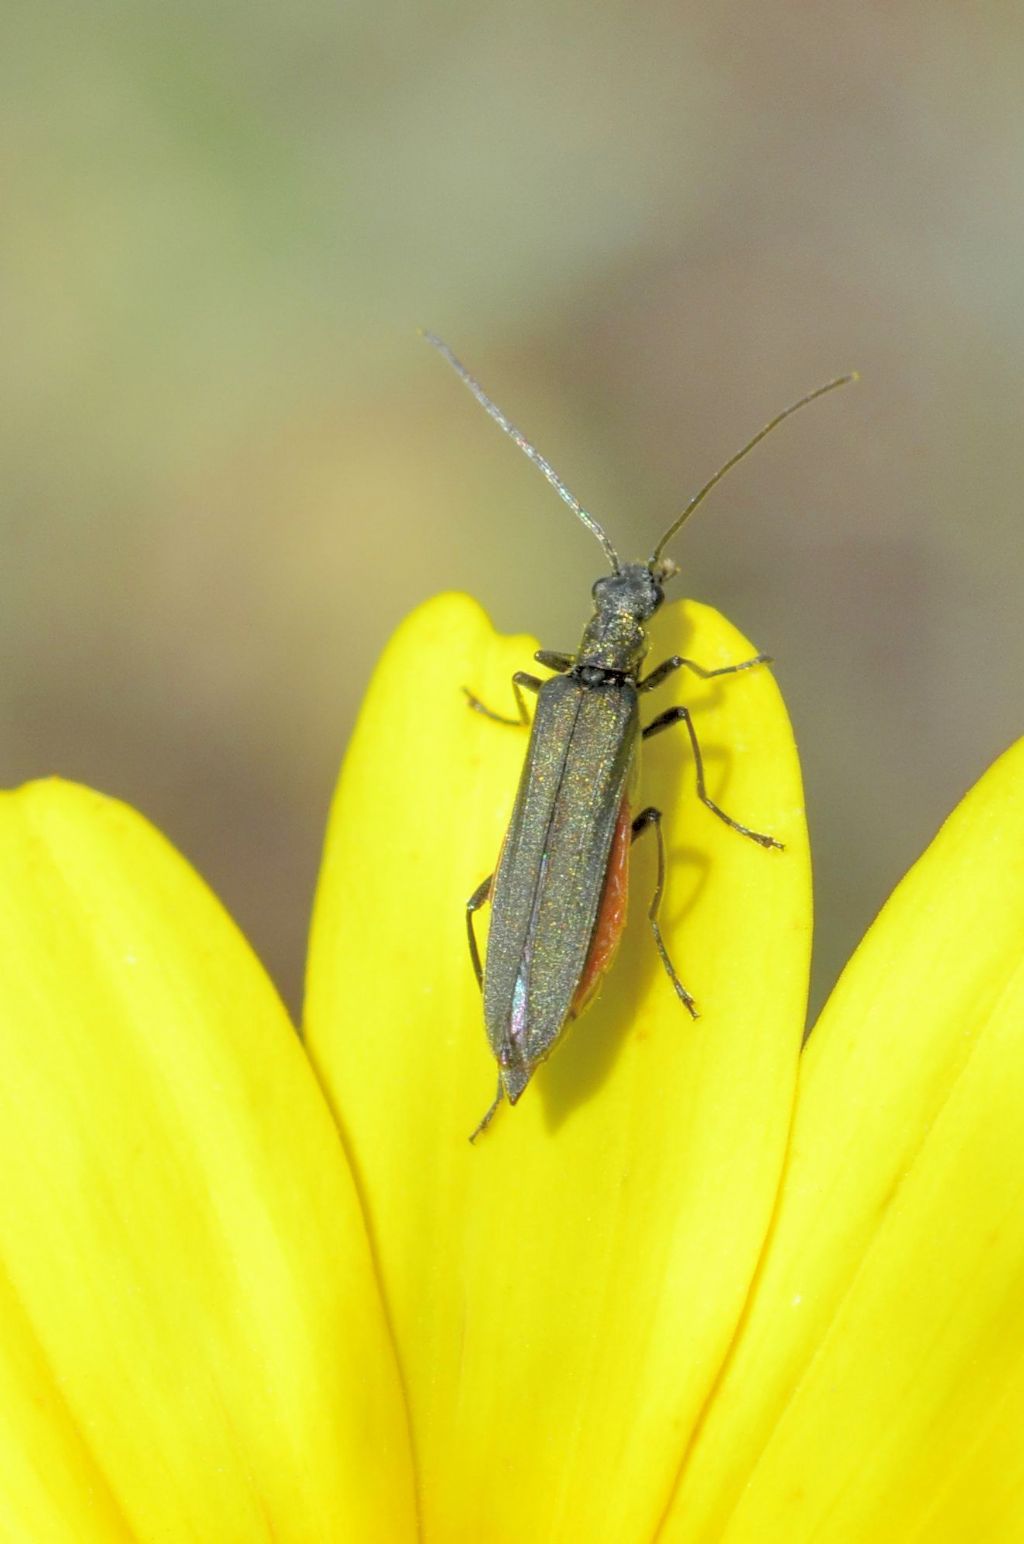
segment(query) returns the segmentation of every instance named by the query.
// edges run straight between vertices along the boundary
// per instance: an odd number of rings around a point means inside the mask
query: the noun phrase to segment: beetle
[[[486,1034],[499,1070],[497,1095],[469,1139],[475,1142],[505,1098],[513,1106],[569,1025],[591,1001],[613,957],[625,920],[630,845],[649,828],[657,836],[657,879],[647,915],[662,964],[681,1003],[695,1020],[699,1014],[667,951],[657,919],[667,873],[660,810],[650,805],[635,813],[640,743],[678,723],[688,731],[699,800],[730,828],[767,849],[783,849],[779,841],[733,820],[707,793],[701,749],[688,708],[675,704],[640,726],[639,699],[684,667],[704,680],[734,675],[771,661],[766,654],[712,670],[676,654],[641,675],[648,648],[647,624],[664,602],[664,584],[679,570],[663,553],[668,543],[720,479],[788,416],[823,395],[858,378],[854,373],[831,380],[777,414],[709,479],[667,529],[646,561],[623,563],[600,524],[580,504],[546,460],[513,425],[441,338],[427,331],[422,335],[442,354],[483,407],[537,467],[601,545],[612,569],[592,586],[593,612],[575,654],[539,650],[533,658],[554,674],[545,680],[520,670],[512,678],[519,716],[513,719],[494,712],[465,687],[470,707],[499,723],[525,726],[529,721],[524,692],[537,697],[529,743],[512,813],[495,871],[480,883],[465,905],[470,958],[482,994]],[[486,962],[482,965],[472,918],[487,901],[492,905]]]

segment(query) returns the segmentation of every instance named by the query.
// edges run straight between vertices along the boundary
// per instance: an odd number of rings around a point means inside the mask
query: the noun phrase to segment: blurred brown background
[[[791,422],[728,480],[674,548],[688,593],[715,603],[773,655],[801,742],[816,859],[818,1000],[876,908],[962,792],[1024,726],[1020,485],[1024,479],[1024,21],[1013,7],[794,3],[407,5],[41,3],[5,15],[0,114],[4,184],[0,753],[5,784],[56,770],[131,800],[197,863],[241,921],[294,1005],[325,811],[362,688],[390,628],[416,602],[443,587],[469,588],[506,631],[534,630],[551,649],[576,643],[601,553],[414,332],[423,323],[445,335],[631,555],[640,555],[692,490],[770,414],[828,377],[857,366],[864,381]]]

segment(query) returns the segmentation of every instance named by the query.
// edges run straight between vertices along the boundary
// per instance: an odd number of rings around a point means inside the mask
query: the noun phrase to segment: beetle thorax
[[[660,584],[647,564],[625,564],[619,571],[598,580],[593,587],[594,613],[584,632],[577,656],[577,666],[588,664],[634,676],[648,650],[646,623],[662,604],[664,595]]]

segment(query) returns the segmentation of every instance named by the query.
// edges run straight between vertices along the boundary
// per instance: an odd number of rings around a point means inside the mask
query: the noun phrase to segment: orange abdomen
[[[602,976],[610,966],[626,921],[628,896],[629,856],[632,837],[631,816],[628,798],[623,796],[609,855],[603,891],[584,969],[572,1003],[571,1013],[574,1018],[583,1010],[600,985]]]

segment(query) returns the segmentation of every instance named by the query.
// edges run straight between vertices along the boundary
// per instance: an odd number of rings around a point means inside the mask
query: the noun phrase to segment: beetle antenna
[[[563,482],[550,464],[511,422],[496,404],[487,396],[482,387],[455,355],[446,343],[432,332],[421,329],[421,334],[447,361],[489,415],[541,472],[550,484],[581,521],[598,538],[615,574],[621,569],[617,553],[600,524],[580,503]]]
[[[661,554],[668,543],[698,506],[723,477],[773,430],[795,412],[832,390],[858,380],[860,375],[854,372],[833,380],[819,387],[792,404],[774,417],[717,471],[689,502],[683,511],[663,535],[649,560],[649,565],[652,569],[658,564]]]

